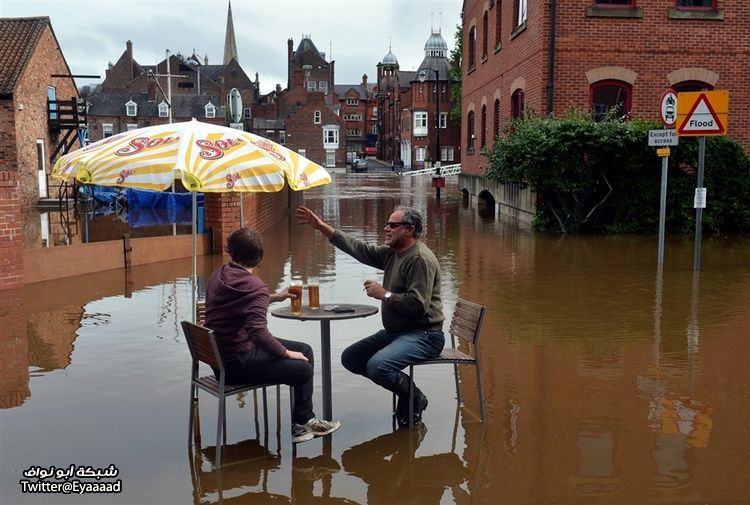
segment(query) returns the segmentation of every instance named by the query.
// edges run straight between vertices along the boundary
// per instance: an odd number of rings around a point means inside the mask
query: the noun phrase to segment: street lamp
[[[436,156],[435,158],[436,176],[433,180],[433,185],[436,189],[436,198],[440,199],[440,186],[444,183],[444,179],[440,177],[441,173],[441,156],[440,133],[440,93],[439,70],[431,68],[424,68],[419,72],[418,77],[420,83],[424,83],[427,77],[428,70],[435,72],[436,80],[435,91],[436,89],[436,119],[435,123],[436,127]]]

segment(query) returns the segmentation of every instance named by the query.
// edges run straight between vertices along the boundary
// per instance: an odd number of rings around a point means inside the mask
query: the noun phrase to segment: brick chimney
[[[134,78],[134,73],[133,50],[133,45],[131,40],[127,40],[126,45],[127,62],[129,73],[130,79]]]
[[[368,78],[367,74],[363,74],[362,79],[362,87],[364,88],[365,92],[367,92]]]

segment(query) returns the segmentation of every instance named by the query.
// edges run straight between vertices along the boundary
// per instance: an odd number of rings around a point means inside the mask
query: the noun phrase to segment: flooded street
[[[448,320],[459,296],[488,307],[480,344],[487,421],[480,423],[474,368],[459,369],[464,406],[458,410],[451,366],[417,367],[415,379],[430,400],[420,428],[393,430],[390,394],[363,378],[346,372],[339,360],[343,348],[381,328],[380,315],[331,323],[333,414],[343,425],[327,442],[319,439],[299,445],[293,455],[290,432],[288,388],[269,391],[266,430],[261,395],[248,394],[228,399],[226,465],[219,471],[214,465],[217,400],[200,393],[200,445],[188,451],[189,354],[179,322],[190,317],[190,259],[172,262],[29,285],[24,290],[0,294],[22,308],[22,321],[3,317],[0,346],[0,504],[265,504],[269,503],[366,504],[750,504],[750,426],[748,422],[750,370],[750,238],[704,237],[700,275],[694,275],[692,238],[668,238],[663,273],[657,274],[657,238],[539,235],[508,221],[489,219],[465,205],[452,177],[437,204],[427,178],[337,174],[332,185],[297,196],[333,226],[371,241],[383,242],[383,227],[396,204],[412,205],[426,214],[425,242],[434,250],[443,267],[443,299]],[[375,304],[361,289],[365,279],[381,279],[383,275],[336,250],[322,235],[287,218],[265,232],[266,254],[258,274],[275,290],[294,275],[320,278],[321,303]],[[21,482],[32,467],[67,469],[72,466],[105,469],[114,464],[119,474],[100,481],[121,481],[120,493],[72,495],[23,492]],[[310,343],[316,355],[315,409],[322,416],[319,324],[268,317],[273,334]],[[199,286],[222,261],[221,256],[199,258]]]

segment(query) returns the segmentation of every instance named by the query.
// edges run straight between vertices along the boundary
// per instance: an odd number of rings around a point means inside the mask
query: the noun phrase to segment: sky
[[[460,22],[463,0],[231,0],[239,63],[252,80],[259,73],[261,93],[269,93],[278,84],[287,87],[287,40],[292,37],[295,51],[303,34],[308,35],[319,50],[326,53],[326,59],[335,61],[335,84],[358,84],[366,73],[370,83],[375,81],[377,65],[391,48],[398,60],[401,70],[416,70],[424,56],[424,46],[433,29],[440,29],[450,51],[454,48],[456,29]],[[132,40],[135,60],[142,65],[153,65],[163,60],[168,50],[173,54],[208,56],[209,64],[221,64],[223,60],[228,0],[0,0],[0,17],[48,16],[70,69],[74,75],[100,75],[100,79],[75,79],[78,87],[102,81],[109,63],[115,63],[126,49],[126,41]]]

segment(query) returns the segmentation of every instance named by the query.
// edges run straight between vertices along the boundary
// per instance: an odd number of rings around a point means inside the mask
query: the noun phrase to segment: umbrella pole
[[[196,303],[197,281],[197,200],[197,196],[196,192],[192,192],[192,264],[191,287],[192,294],[191,317],[192,322],[196,323]]]

